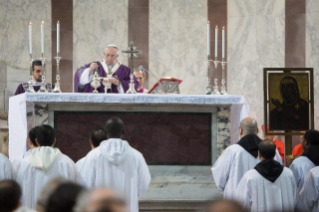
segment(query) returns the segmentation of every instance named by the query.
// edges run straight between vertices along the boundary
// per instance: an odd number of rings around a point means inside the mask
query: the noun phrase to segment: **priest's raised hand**
[[[90,84],[93,78],[94,70],[96,70],[100,77],[109,78],[109,81],[111,84],[108,90],[108,93],[124,93],[128,90],[130,81],[130,68],[120,63],[118,59],[119,55],[119,50],[117,46],[113,44],[111,44],[106,47],[104,53],[103,51],[104,60],[100,62],[98,61],[91,63],[85,65],[78,69],[74,77],[74,92],[93,92],[94,88]],[[97,90],[102,94],[105,90],[104,84],[101,83],[101,86]],[[134,76],[135,89],[137,89],[139,84]]]

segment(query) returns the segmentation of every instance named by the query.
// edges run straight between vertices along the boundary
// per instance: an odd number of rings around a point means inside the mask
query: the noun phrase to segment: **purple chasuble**
[[[120,65],[118,69],[113,73],[113,77],[117,77],[119,80],[125,92],[127,91],[129,87],[130,77],[130,68],[127,67],[123,65]],[[75,75],[74,78],[74,92],[80,92],[89,93],[93,92],[94,88],[92,87],[91,87],[90,83],[86,84],[84,88],[81,89],[78,85],[79,85],[80,79],[82,74],[86,68],[89,68],[91,63],[90,63],[83,66],[77,70]],[[98,66],[97,70],[99,74],[100,77],[106,77],[107,75],[101,63],[102,62],[97,61]],[[117,86],[113,84],[111,84],[111,93],[118,93]],[[97,89],[99,93],[104,93],[104,86],[101,82],[101,86]],[[136,88],[136,91],[139,85],[139,84],[134,75],[135,90]]]
[[[13,95],[18,95],[24,93],[25,93],[24,87],[23,87],[21,83],[17,88],[15,94]],[[33,86],[34,90],[37,92],[40,88],[40,86]]]

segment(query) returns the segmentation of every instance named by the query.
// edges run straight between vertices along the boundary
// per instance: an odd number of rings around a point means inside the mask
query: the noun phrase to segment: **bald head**
[[[240,131],[241,137],[242,137],[246,135],[257,135],[258,131],[257,122],[255,119],[248,117],[244,119],[240,122],[240,126],[241,132]]]
[[[206,208],[205,212],[243,212],[245,211],[237,202],[229,200],[216,200],[208,204],[207,208]]]
[[[106,122],[105,127],[105,131],[108,139],[109,138],[122,138],[122,137],[124,134],[124,124],[121,119],[120,119],[117,117],[112,117]]]
[[[265,159],[265,160],[269,159],[273,159],[276,153],[276,147],[275,143],[272,140],[266,139],[261,142],[260,142],[258,146],[259,156],[261,161]]]

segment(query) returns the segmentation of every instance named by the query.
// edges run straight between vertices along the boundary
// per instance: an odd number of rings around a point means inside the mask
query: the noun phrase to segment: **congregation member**
[[[87,156],[80,171],[81,174],[85,180],[87,187],[92,188],[106,187],[112,189],[126,200],[130,212],[138,212],[138,201],[147,190],[151,179],[148,167],[142,154],[130,146],[128,142],[122,139],[124,135],[124,124],[120,118],[113,117],[106,122],[105,129],[107,140],[103,141],[98,148],[93,149]]]
[[[14,171],[15,170],[16,170],[21,161],[22,160],[28,156],[32,150],[36,148],[37,147],[38,147],[36,143],[36,132],[39,127],[40,126],[37,126],[33,128],[29,131],[29,141],[30,149],[22,155],[14,159],[13,159],[12,163]]]
[[[64,177],[71,180],[81,182],[78,170],[74,162],[67,156],[61,153],[59,149],[53,147],[56,141],[54,134],[54,130],[51,126],[47,125],[43,125],[39,127],[36,133],[36,142],[38,147],[33,150],[27,157],[23,159],[18,167],[17,172],[17,181],[20,185],[22,190],[22,205],[26,206],[33,209],[36,207],[36,202],[38,198],[39,194],[48,181],[56,177]]]
[[[246,172],[238,184],[236,191],[236,200],[246,209],[250,211],[262,212],[285,211],[293,211],[296,203],[297,192],[295,180],[292,171],[288,168],[284,167],[279,163],[273,159],[276,153],[276,146],[272,140],[267,139],[259,143],[258,148],[258,156],[261,162],[257,164],[254,168]]]
[[[147,93],[148,91],[147,89],[143,87],[145,79],[146,79],[146,74],[144,70],[139,69],[135,69],[134,71],[134,75],[137,80],[139,84],[138,88],[136,89],[137,93]]]
[[[93,92],[94,88],[90,85],[94,74],[94,70],[97,70],[99,76],[105,78],[105,77],[109,78],[108,87],[108,93],[126,93],[129,87],[130,79],[130,68],[122,64],[118,60],[119,54],[119,50],[117,46],[113,44],[109,44],[105,49],[104,54],[104,59],[101,63],[99,61],[87,64],[77,70],[74,79],[74,92]],[[99,93],[104,93],[104,86],[102,83],[101,86],[97,89]],[[138,83],[134,75],[135,90],[138,86]]]
[[[57,187],[51,194],[48,199],[45,212],[73,212],[73,209],[76,203],[76,201],[81,192],[85,191],[85,188],[73,182],[64,182],[57,186]]]
[[[4,154],[0,153],[0,180],[4,180],[9,179],[7,180],[14,179],[15,179],[15,173],[12,165],[10,160]]]
[[[295,211],[300,212],[304,211],[313,212],[318,212],[319,210],[319,167],[317,166],[309,171],[305,178],[304,185],[299,195],[299,196]]]
[[[38,60],[34,60],[32,64],[32,82],[31,80],[34,90],[35,91],[37,92],[40,88],[42,80],[42,61]],[[26,92],[22,84],[19,84],[19,85],[16,90],[15,95],[21,94]]]
[[[94,149],[99,146],[102,141],[105,140],[106,140],[106,136],[105,131],[101,128],[96,128],[98,129],[93,129],[90,137],[89,142],[91,149]],[[84,157],[75,163],[79,170],[80,170],[83,164],[86,157]]]
[[[234,199],[235,191],[240,180],[245,173],[249,170],[255,167],[258,162],[260,162],[258,156],[258,146],[261,140],[257,135],[258,131],[257,123],[255,119],[248,117],[241,121],[240,126],[240,139],[237,144],[232,145],[226,148],[221,155],[217,160],[211,170],[217,187],[219,191],[224,195],[224,199]],[[280,162],[282,161],[277,150],[276,160]]]
[[[314,167],[319,165],[319,131],[315,130],[308,130],[304,135],[302,140],[302,144],[304,151],[303,155],[295,159],[292,163],[289,168],[290,168],[294,175],[295,181],[297,185],[297,194],[299,194],[303,186],[305,178],[308,172]]]
[[[21,204],[20,200],[21,194],[21,189],[18,183],[17,183],[13,180],[4,180],[0,182],[0,211],[3,212],[12,212],[19,208]]]
[[[284,143],[275,138],[275,136],[273,135],[264,135],[264,139],[268,139],[273,141],[274,142],[279,153],[281,158],[282,158],[282,163],[285,164],[285,155],[284,157],[285,153],[285,148]],[[261,126],[263,127],[261,127],[264,134],[265,134],[265,132],[264,125]],[[267,131],[272,133],[272,131],[269,131],[269,125],[267,125]]]

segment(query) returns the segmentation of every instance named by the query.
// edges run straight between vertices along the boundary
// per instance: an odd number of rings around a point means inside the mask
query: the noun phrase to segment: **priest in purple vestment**
[[[39,60],[34,60],[32,64],[32,75],[33,77],[32,82],[34,90],[37,92],[40,88],[42,80],[42,62]],[[16,95],[23,93],[25,93],[25,90],[22,84],[20,84],[17,88],[15,94]]]
[[[106,48],[104,52],[104,61],[100,62],[99,61],[87,64],[78,69],[75,75],[74,80],[74,92],[93,92],[94,88],[90,84],[94,74],[94,70],[98,70],[97,71],[100,77],[108,77],[111,84],[110,88],[108,89],[108,93],[124,93],[128,90],[130,81],[130,68],[129,68],[122,64],[117,60],[119,56],[118,53],[119,50],[117,46],[113,44],[109,44]],[[104,93],[104,86],[101,82],[101,86],[97,89],[99,93]],[[134,76],[135,90],[140,85]]]

